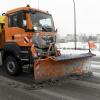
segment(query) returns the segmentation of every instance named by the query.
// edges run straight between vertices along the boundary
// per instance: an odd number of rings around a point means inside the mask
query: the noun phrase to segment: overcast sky
[[[73,25],[74,20],[73,15],[73,0],[39,0],[39,8],[43,10],[50,11],[48,12],[52,13],[53,17],[54,17],[55,25],[59,32],[59,34],[64,35],[68,34],[69,33],[74,33],[74,28],[73,30],[74,23]],[[76,8],[77,22],[77,34],[81,33],[94,34],[100,34],[100,0],[75,0],[76,4]],[[0,4],[0,14],[7,11],[8,10],[12,9],[13,8],[25,6],[28,4],[32,7],[38,8],[38,0],[0,0],[1,1]]]

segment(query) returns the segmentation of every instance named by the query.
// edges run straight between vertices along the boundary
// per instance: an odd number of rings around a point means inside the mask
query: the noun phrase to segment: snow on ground
[[[88,43],[77,42],[77,47],[79,50],[75,50],[73,49],[74,47],[74,42],[70,42],[66,43],[58,43],[56,44],[58,49],[61,51],[61,54],[66,54],[70,55],[74,54],[75,55],[84,53],[88,53],[89,52],[88,47]],[[96,54],[96,56],[100,57],[100,53],[99,48],[100,48],[98,43],[96,43],[97,48],[93,50],[92,51],[91,49],[92,53]],[[80,49],[81,49],[82,50],[80,50]]]
[[[60,48],[66,49],[67,48],[71,48],[69,49],[74,48],[75,43],[73,42],[68,42],[66,43],[57,43],[56,45]],[[81,48],[85,49],[88,48],[88,43],[77,42],[77,48]]]

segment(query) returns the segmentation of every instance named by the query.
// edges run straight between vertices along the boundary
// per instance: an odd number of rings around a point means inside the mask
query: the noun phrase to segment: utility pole
[[[73,0],[74,8],[74,37],[75,47],[75,51],[77,47],[77,43],[76,32],[76,7],[75,0]]]
[[[39,0],[38,1],[38,10],[39,8]]]

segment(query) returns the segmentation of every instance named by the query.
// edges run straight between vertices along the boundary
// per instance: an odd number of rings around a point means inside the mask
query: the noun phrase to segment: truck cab
[[[25,39],[25,37],[27,37],[31,40],[32,35],[38,33],[42,36],[49,35],[51,36],[54,35],[55,31],[54,23],[52,18],[52,14],[51,16],[48,12],[44,12],[36,9],[33,9],[29,7],[22,7],[24,8],[15,9],[7,12],[6,14],[6,18],[5,31],[6,29],[5,34],[5,42],[13,41],[17,41],[15,42],[20,46],[28,46],[30,45],[31,47],[31,42],[24,41]]]

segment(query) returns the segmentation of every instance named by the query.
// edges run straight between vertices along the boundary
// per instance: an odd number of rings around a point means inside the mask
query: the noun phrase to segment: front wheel
[[[22,70],[21,65],[20,67],[16,59],[12,56],[8,56],[7,58],[6,56],[6,59],[4,63],[5,67],[6,70],[8,74],[13,75],[11,76],[18,75],[21,71]]]

